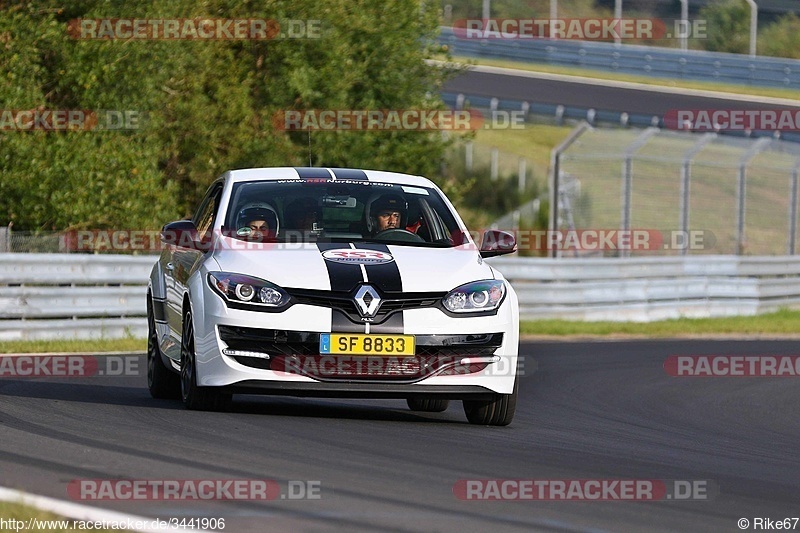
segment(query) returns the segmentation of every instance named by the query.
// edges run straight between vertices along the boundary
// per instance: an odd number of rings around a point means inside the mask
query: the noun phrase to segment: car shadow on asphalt
[[[445,424],[449,423],[466,424],[466,419],[462,419],[460,402],[453,401],[447,411],[440,413],[421,413],[407,410],[402,400],[334,400],[326,398],[304,398],[273,396],[235,395],[231,409],[211,415],[250,415],[385,421]],[[180,410],[186,409],[179,400],[152,399],[144,386],[111,385],[86,382],[64,382],[51,379],[1,379],[0,384],[0,397],[12,397],[147,408],[151,409]]]
[[[467,423],[466,419],[460,420],[455,418],[460,411],[460,402],[453,402],[447,410],[441,413],[426,413],[410,411],[404,404],[404,400],[392,400],[393,405],[385,405],[389,400],[347,400],[348,403],[339,403],[340,400],[333,401],[323,398],[293,398],[269,396],[263,397],[247,395],[237,395],[229,412],[240,414],[298,417],[323,418],[430,423]],[[368,402],[381,402],[381,404],[372,404]]]

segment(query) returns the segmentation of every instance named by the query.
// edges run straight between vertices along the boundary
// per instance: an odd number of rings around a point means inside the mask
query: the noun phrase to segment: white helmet
[[[279,218],[276,210],[270,205],[266,203],[251,203],[246,205],[238,212],[236,220],[236,226],[237,230],[247,227],[252,220],[263,220],[268,224],[270,233],[274,236],[278,234],[280,229],[279,224]]]

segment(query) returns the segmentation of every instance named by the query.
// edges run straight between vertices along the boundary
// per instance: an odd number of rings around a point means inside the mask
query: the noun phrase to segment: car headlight
[[[213,272],[208,275],[208,284],[229,303],[250,305],[275,308],[280,308],[289,303],[290,297],[282,288],[267,281],[247,275],[224,272]]]
[[[505,283],[501,280],[485,280],[468,283],[450,291],[443,299],[442,302],[446,310],[455,313],[474,313],[492,311],[496,310],[502,302],[506,292]]]

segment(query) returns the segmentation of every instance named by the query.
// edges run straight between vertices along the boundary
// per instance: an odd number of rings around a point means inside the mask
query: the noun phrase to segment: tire
[[[232,402],[232,395],[218,391],[213,387],[198,387],[197,382],[193,324],[191,311],[187,311],[184,316],[181,343],[181,363],[180,384],[181,398],[186,408],[191,410],[210,411],[220,411],[229,409]]]
[[[176,399],[180,398],[180,385],[179,376],[164,364],[158,342],[158,337],[155,325],[153,306],[151,296],[148,292],[147,300],[148,339],[147,346],[147,382],[149,391],[152,397],[156,399]]]
[[[484,400],[463,400],[464,411],[469,423],[479,425],[504,426],[509,425],[512,421],[514,417],[518,394],[518,376],[516,376],[512,394],[493,394],[491,398]]]
[[[449,407],[449,400],[445,399],[427,398],[408,398],[407,401],[408,406],[412,411],[425,412],[443,412]]]

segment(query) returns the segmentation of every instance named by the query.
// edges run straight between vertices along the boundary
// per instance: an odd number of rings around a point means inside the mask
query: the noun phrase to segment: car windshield
[[[450,247],[463,243],[463,235],[452,213],[437,190],[425,187],[355,180],[298,179],[290,180],[242,182],[234,185],[229,206],[223,225],[223,233],[237,239],[276,242],[377,242],[417,246]]]

